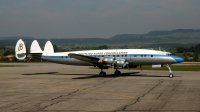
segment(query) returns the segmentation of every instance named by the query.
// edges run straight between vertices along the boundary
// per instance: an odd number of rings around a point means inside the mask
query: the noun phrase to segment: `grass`
[[[195,63],[187,64],[189,63],[185,64],[181,65],[182,64],[178,65],[172,65],[171,67],[172,71],[200,71],[200,64],[193,65],[191,65]],[[148,65],[146,66],[142,66],[142,70],[164,70],[168,71],[168,68],[165,66],[161,68],[152,68],[152,66]],[[2,67],[26,67],[29,65],[2,65],[4,64],[0,65],[0,69]],[[139,65],[137,68],[131,68],[134,70],[140,70],[140,69]],[[98,69],[98,67],[89,67],[89,69]]]
[[[172,65],[171,67],[172,71],[200,71],[200,65]],[[152,68],[152,66],[148,65],[146,66],[142,66],[142,70],[162,70],[169,71],[169,69],[165,66],[161,68]],[[131,68],[134,70],[140,70],[140,69],[139,65],[137,68]],[[89,69],[99,69],[96,67],[89,67]]]
[[[27,65],[0,65],[0,69],[2,67],[27,67]]]
[[[172,71],[200,71],[200,65],[172,65],[171,67]],[[166,71],[170,70],[165,66],[161,68],[152,68],[152,66],[143,66],[142,69],[145,70],[168,70]],[[136,69],[140,69],[138,66]]]

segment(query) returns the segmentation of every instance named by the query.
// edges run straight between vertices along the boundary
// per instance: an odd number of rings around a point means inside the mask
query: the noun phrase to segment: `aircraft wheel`
[[[121,75],[121,72],[117,70],[114,72],[114,75],[118,76]]]
[[[173,74],[171,72],[169,75],[169,78],[173,78]]]
[[[101,77],[105,77],[106,75],[106,73],[104,72],[100,72],[99,75]]]

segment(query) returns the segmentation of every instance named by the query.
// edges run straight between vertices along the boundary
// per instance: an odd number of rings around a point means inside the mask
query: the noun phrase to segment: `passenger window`
[[[127,57],[127,55],[124,56]]]
[[[119,55],[116,56],[119,57]]]
[[[134,55],[134,57],[137,57],[137,55]]]
[[[143,57],[143,55],[140,56]]]
[[[143,56],[146,57],[146,55]]]
[[[153,55],[150,56],[153,57]]]

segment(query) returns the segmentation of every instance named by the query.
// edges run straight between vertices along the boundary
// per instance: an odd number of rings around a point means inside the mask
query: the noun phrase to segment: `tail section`
[[[27,54],[31,55],[32,57],[37,59],[41,59],[41,57],[43,53],[48,54],[54,53],[54,49],[52,43],[49,41],[46,42],[44,49],[44,51],[42,50],[37,40],[34,40],[31,45],[30,49],[30,53],[27,53],[26,51],[26,47],[24,41],[21,39],[20,38],[17,42],[15,49],[15,55],[18,60],[24,60],[27,56]]]
[[[26,58],[26,48],[25,44],[22,39],[19,39],[16,44],[15,49],[15,55],[18,60],[22,60]]]
[[[49,54],[54,53],[54,49],[52,43],[49,41],[47,41],[44,48],[44,53]]]
[[[34,40],[31,45],[30,49],[30,53],[43,53],[42,49],[41,49],[39,44],[37,40]]]

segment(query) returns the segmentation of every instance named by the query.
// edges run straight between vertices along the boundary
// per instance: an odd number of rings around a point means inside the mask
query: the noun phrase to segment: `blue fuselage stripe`
[[[140,57],[138,58],[145,57],[143,58],[148,57],[153,57],[151,58],[156,57],[156,58],[161,57],[170,57],[172,56],[163,55],[159,55],[155,54],[157,55],[153,54],[149,55],[148,53],[148,55],[140,54],[130,54],[126,55],[90,55],[90,57],[102,58],[103,57],[109,57],[124,58],[131,58],[129,57],[133,58],[137,58]],[[70,58],[69,56],[47,56],[43,55],[42,58],[48,58],[57,59]]]

